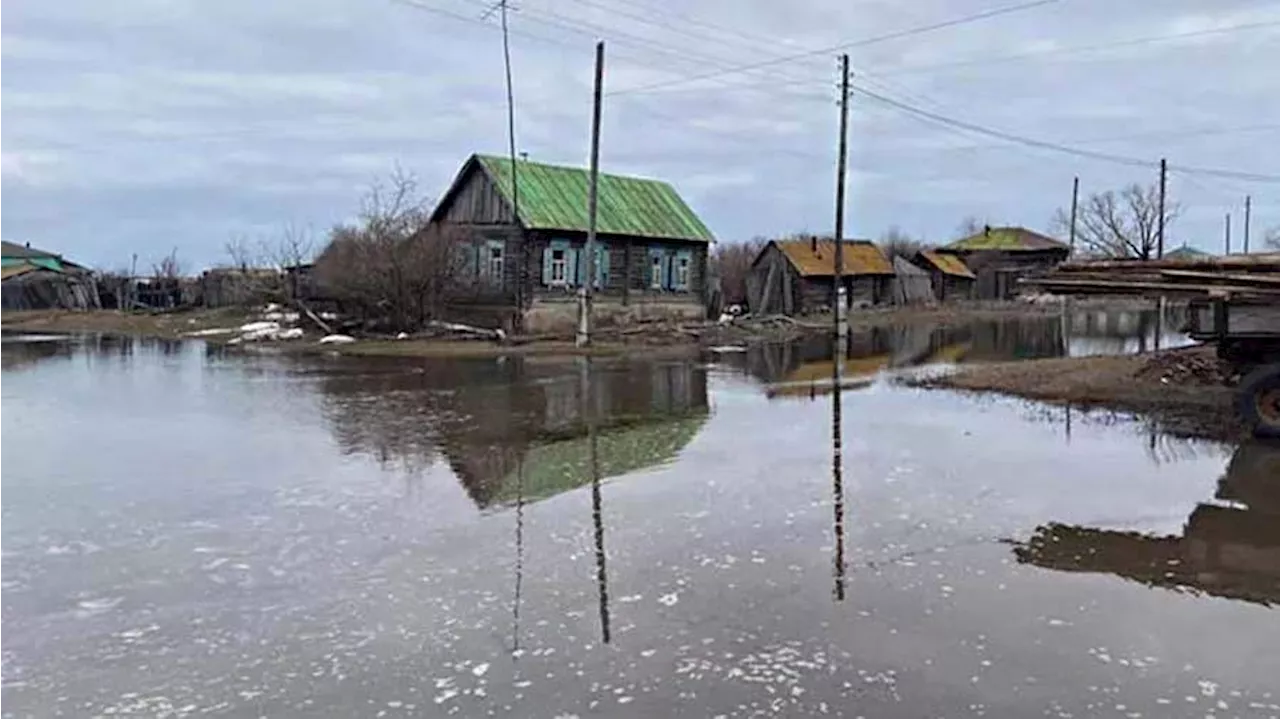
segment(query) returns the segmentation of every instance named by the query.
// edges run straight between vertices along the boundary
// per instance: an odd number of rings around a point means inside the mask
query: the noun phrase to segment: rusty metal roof
[[[1065,251],[1069,249],[1066,244],[1042,234],[1020,227],[989,227],[976,234],[945,245],[943,249],[961,251],[982,251],[987,250],[1020,252],[1027,251],[1061,250]]]
[[[0,269],[0,280],[7,280],[41,268],[31,264],[23,263],[5,266]]]
[[[828,239],[818,239],[815,244],[811,239],[793,239],[773,242],[802,276],[835,276],[835,241]],[[845,240],[843,244],[843,272],[847,275],[891,275],[896,274],[889,260],[877,245],[867,240]]]
[[[975,275],[965,264],[962,259],[955,255],[928,250],[921,250],[919,254],[922,259],[945,274],[970,279],[976,279]]]

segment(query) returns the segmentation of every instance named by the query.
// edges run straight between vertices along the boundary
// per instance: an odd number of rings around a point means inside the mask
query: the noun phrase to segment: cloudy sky
[[[511,25],[519,149],[536,160],[583,165],[588,154],[593,41],[608,42],[602,168],[670,180],[723,241],[833,226],[838,52],[849,51],[857,88],[851,106],[849,235],[876,237],[893,225],[933,241],[946,240],[966,215],[1044,230],[1055,208],[1067,203],[1074,174],[1087,192],[1156,179],[1154,168],[1060,153],[974,132],[951,121],[1108,155],[1261,175],[1280,175],[1280,5],[1276,0],[1058,0],[926,31],[929,26],[1028,3],[1010,0],[516,0]],[[3,234],[102,268],[126,267],[135,252],[141,268],[175,248],[188,270],[223,261],[229,237],[269,238],[288,226],[323,230],[355,213],[363,188],[398,165],[416,175],[425,194],[440,195],[467,154],[507,148],[501,35],[483,0],[12,0],[3,11]],[[1168,189],[1185,208],[1171,239],[1208,249],[1221,247],[1223,215],[1233,211],[1238,243],[1244,195],[1252,193],[1254,237],[1280,221],[1280,183],[1175,170]],[[946,119],[926,119],[903,106]]]

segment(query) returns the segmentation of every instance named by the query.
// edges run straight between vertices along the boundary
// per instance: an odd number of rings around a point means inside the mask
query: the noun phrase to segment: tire
[[[1237,389],[1236,405],[1239,415],[1253,431],[1255,437],[1264,438],[1280,438],[1280,362],[1258,367],[1241,379]]]

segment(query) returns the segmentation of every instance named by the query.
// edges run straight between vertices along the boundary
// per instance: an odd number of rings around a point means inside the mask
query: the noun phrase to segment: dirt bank
[[[1041,359],[964,367],[953,374],[910,381],[917,386],[1000,393],[1083,408],[1100,408],[1139,413],[1153,418],[1167,431],[1173,434],[1230,441],[1241,437],[1242,429],[1233,409],[1231,388],[1225,385],[1212,347],[1197,346],[1144,355]]]
[[[225,308],[213,309],[198,308],[163,312],[124,312],[113,310],[80,311],[56,310],[5,311],[0,318],[0,326],[7,331],[63,333],[78,332],[127,335],[175,339],[189,333],[224,327],[236,327],[250,320],[255,315],[253,310],[242,308]]]
[[[810,335],[832,332],[832,319],[830,314],[799,318],[774,317],[742,320],[727,324],[712,322],[648,322],[626,327],[600,328],[590,354],[694,355],[700,348],[790,341]],[[260,312],[249,308],[193,309],[164,312],[122,312],[111,310],[77,312],[62,310],[4,312],[4,330],[53,333],[89,332],[175,339],[219,328],[234,328],[262,318]],[[416,336],[404,341],[383,337],[360,337],[358,342],[342,345],[316,345],[317,329],[304,321],[299,324],[307,333],[307,338],[286,342],[264,342],[251,345],[276,351],[332,351],[364,355],[480,357],[520,354],[581,354],[570,335],[546,335],[508,338],[504,343],[482,340]],[[1062,312],[1059,303],[988,302],[926,307],[881,308],[851,311],[849,318],[851,331],[910,324],[924,324],[942,327],[977,321],[1043,316]],[[1071,307],[1095,309],[1142,309],[1151,303],[1136,304],[1130,299],[1106,299],[1073,303]],[[209,342],[226,342],[234,338],[234,333],[202,336]]]

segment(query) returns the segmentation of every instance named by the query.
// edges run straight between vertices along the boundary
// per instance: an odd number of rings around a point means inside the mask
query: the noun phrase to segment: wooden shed
[[[1046,273],[1068,258],[1070,250],[1067,244],[1022,227],[996,227],[986,226],[982,232],[956,241],[940,248],[938,253],[957,255],[975,276],[975,299],[1010,299],[1019,294],[1018,280]]]
[[[751,311],[757,314],[800,314],[831,309],[835,302],[835,242],[829,239],[801,238],[770,241],[754,260],[748,278],[748,300]],[[892,284],[895,274],[892,264],[878,246],[867,240],[848,240],[843,243],[843,275],[849,306],[862,307],[887,303],[892,300]]]
[[[515,163],[501,157],[474,154],[466,161],[432,213],[431,221],[454,231],[471,295],[458,300],[474,309],[489,308],[511,325],[532,331],[572,328],[576,320],[576,293],[587,280],[588,174],[587,170],[522,160]],[[600,173],[598,187],[597,250],[593,283],[595,316],[604,323],[624,315],[704,317],[708,246],[715,238],[670,184],[656,180]]]
[[[933,293],[937,300],[941,302],[972,299],[976,280],[975,275],[958,255],[922,249],[913,259],[914,263],[929,273]]]

